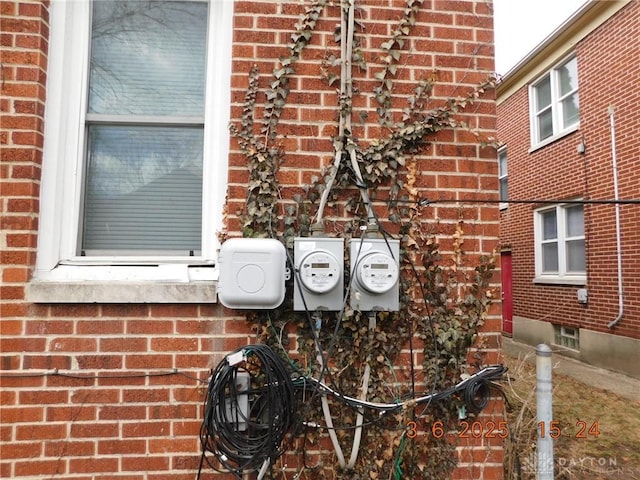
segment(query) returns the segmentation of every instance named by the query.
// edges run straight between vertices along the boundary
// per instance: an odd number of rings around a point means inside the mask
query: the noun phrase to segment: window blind
[[[93,3],[91,50],[89,84],[82,240],[81,253],[89,255],[98,250],[120,255],[137,254],[146,251],[188,254],[201,249],[203,127],[207,22],[207,2],[101,0]]]

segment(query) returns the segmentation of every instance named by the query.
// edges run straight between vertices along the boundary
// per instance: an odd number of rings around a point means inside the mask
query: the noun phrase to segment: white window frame
[[[577,121],[573,124],[562,127],[562,100],[568,96],[580,91],[578,86],[560,98],[559,89],[559,79],[558,70],[571,61],[578,61],[574,53],[570,56],[566,57],[529,86],[529,98],[531,139],[532,149],[539,148],[555,141],[559,138],[564,136],[579,129],[580,124],[579,115]],[[541,113],[536,110],[537,100],[537,88],[546,77],[550,79],[551,98],[552,124],[553,132],[551,136],[544,139],[540,139],[540,133],[538,127],[538,114]]]
[[[505,200],[508,200],[508,164],[507,147],[503,146],[498,149],[498,172],[499,188],[500,200],[499,207],[501,210],[508,208],[508,202]],[[507,186],[507,198],[505,199],[502,198],[500,190],[503,180]],[[505,162],[505,169],[503,170],[501,166],[501,160],[504,156]]]
[[[232,44],[233,0],[210,1],[209,11],[203,164],[202,251],[197,257],[112,256],[92,257],[79,256],[77,246],[81,212],[86,98],[90,41],[91,1],[52,0],[50,7],[50,31],[47,94],[38,240],[36,267],[30,290],[32,301],[89,301],[202,301],[201,295],[208,297],[203,301],[215,301],[215,292],[196,288],[196,298],[181,288],[181,294],[166,296],[166,292],[153,291],[154,286],[173,284],[187,285],[217,280],[216,258],[219,245],[217,234],[223,229],[223,213],[228,173],[230,90]],[[96,285],[93,292],[79,291],[79,286]],[[131,282],[146,289],[131,289]],[[68,88],[75,84],[80,88]]]
[[[534,211],[535,278],[533,283],[569,284],[567,285],[586,285],[587,278],[586,271],[586,245],[585,248],[585,272],[568,272],[566,268],[567,263],[566,246],[566,242],[570,240],[586,239],[586,235],[568,238],[566,235],[566,210],[577,205],[574,203],[564,203],[551,206],[547,206]],[[555,209],[557,224],[558,262],[558,273],[543,272],[542,254],[543,230],[542,214],[550,211]]]

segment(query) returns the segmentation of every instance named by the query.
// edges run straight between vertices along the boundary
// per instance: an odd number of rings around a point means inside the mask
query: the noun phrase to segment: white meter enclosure
[[[351,239],[350,244],[351,272],[350,305],[354,310],[365,311],[397,311],[399,307],[399,241],[392,239]]]
[[[307,237],[299,237],[294,239],[294,310],[299,311],[307,310],[311,311],[318,310],[338,311],[342,309],[344,302],[343,294],[344,280],[344,240],[339,238]]]
[[[235,238],[225,241],[221,247],[219,257],[219,264],[220,272],[217,292],[220,302],[226,307],[236,309],[270,309],[278,307],[283,301],[285,296],[286,254],[284,245],[279,240],[263,238]]]

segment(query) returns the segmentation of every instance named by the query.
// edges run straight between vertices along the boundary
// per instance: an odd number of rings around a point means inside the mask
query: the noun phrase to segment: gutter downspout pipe
[[[610,120],[611,140],[612,162],[614,189],[614,199],[616,200],[615,209],[616,235],[617,268],[618,278],[618,314],[616,318],[608,324],[608,328],[612,329],[619,323],[622,318],[624,311],[623,281],[622,272],[621,230],[620,221],[619,185],[618,176],[615,129],[614,106],[610,105],[608,108],[608,113]]]

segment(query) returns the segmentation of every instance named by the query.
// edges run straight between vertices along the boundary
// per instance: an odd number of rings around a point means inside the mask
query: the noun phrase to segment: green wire
[[[402,480],[402,476],[403,472],[401,467],[402,461],[402,454],[404,449],[406,445],[406,438],[405,433],[403,433],[394,465],[394,480]]]

